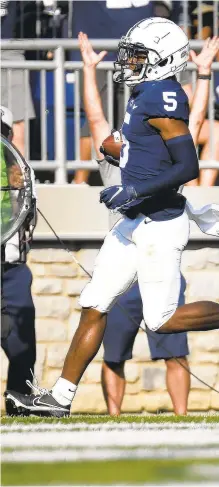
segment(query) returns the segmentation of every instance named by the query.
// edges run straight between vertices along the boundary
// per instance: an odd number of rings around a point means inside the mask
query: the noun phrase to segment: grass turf
[[[2,485],[55,485],[68,484],[72,485],[77,484],[81,485],[104,484],[109,485],[115,483],[124,483],[129,484],[141,482],[195,481],[204,480],[202,473],[198,470],[204,466],[210,474],[211,468],[219,467],[219,460],[170,460],[156,460],[151,459],[149,460],[98,461],[92,462],[85,461],[81,462],[74,462],[54,463],[46,464],[42,463],[38,464],[32,463],[7,463],[2,465]]]
[[[182,423],[186,424],[193,423],[219,423],[219,414],[209,415],[202,415],[180,416],[160,414],[161,415],[122,415],[119,417],[112,417],[108,415],[88,415],[85,414],[81,415],[72,415],[68,418],[43,418],[31,416],[32,417],[1,417],[1,425],[26,424],[54,424],[59,423],[63,424],[80,423],[92,424],[117,423],[143,423],[148,424],[157,423],[155,424],[164,423],[169,423],[173,424]]]
[[[135,483],[156,482],[165,482],[204,481],[202,468],[209,473],[205,481],[209,480],[210,471],[216,469],[219,476],[219,459],[169,459],[116,460],[104,460],[68,462],[34,463],[2,463],[2,486],[15,485],[34,485],[77,484],[82,486],[91,484],[102,485],[112,485],[116,483],[126,483],[127,485]],[[113,418],[106,415],[84,415],[73,415],[69,418],[58,419],[54,418],[20,417],[2,417],[2,425],[8,426],[20,425],[22,431],[22,425],[54,424],[54,430],[56,424],[62,424],[64,425],[81,423],[94,425],[108,423],[114,424],[125,423],[158,424],[164,423],[175,424],[179,423],[187,425],[192,423],[201,424],[214,424],[219,423],[219,414],[209,415],[203,414],[187,416],[178,416],[161,414],[159,415],[123,415],[117,418]]]

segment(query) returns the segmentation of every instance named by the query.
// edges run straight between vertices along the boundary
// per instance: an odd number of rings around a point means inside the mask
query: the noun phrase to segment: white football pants
[[[181,256],[189,237],[189,220],[185,210],[181,216],[171,220],[158,222],[153,221],[141,214],[134,220],[124,217],[119,220],[106,237],[95,262],[93,275],[91,281],[85,286],[80,298],[80,306],[87,308],[91,307],[101,312],[108,312],[121,294],[122,294],[138,279],[143,305],[144,320],[150,330],[156,331],[173,315],[177,308],[180,290],[180,276]]]

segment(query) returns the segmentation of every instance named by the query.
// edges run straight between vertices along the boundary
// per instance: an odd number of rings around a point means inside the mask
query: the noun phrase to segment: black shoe
[[[44,389],[41,393],[36,395],[32,394],[31,395],[27,395],[17,392],[8,390],[4,394],[6,399],[6,403],[10,405],[11,414],[18,415],[22,415],[27,416],[32,415],[48,417],[55,417],[59,418],[71,415],[70,414],[70,405],[66,406],[60,405],[53,397],[51,392]]]
[[[25,412],[21,413],[18,409],[17,407],[15,410],[14,404],[11,400],[7,401],[6,399],[5,404],[6,415],[11,417],[18,416],[29,416],[29,412],[27,409]]]

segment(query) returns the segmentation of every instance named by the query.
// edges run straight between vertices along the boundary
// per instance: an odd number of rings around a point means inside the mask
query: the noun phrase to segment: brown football
[[[102,146],[107,154],[113,157],[118,160],[119,160],[120,156],[120,153],[123,142],[122,141],[121,135],[119,131],[115,131],[114,133],[110,135],[102,142]]]

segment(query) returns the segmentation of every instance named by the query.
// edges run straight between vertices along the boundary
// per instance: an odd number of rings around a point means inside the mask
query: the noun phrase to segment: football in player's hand
[[[119,160],[120,156],[120,153],[123,142],[122,141],[121,133],[119,131],[115,131],[105,139],[102,143],[102,147],[104,150],[105,154],[109,155],[118,160]]]

